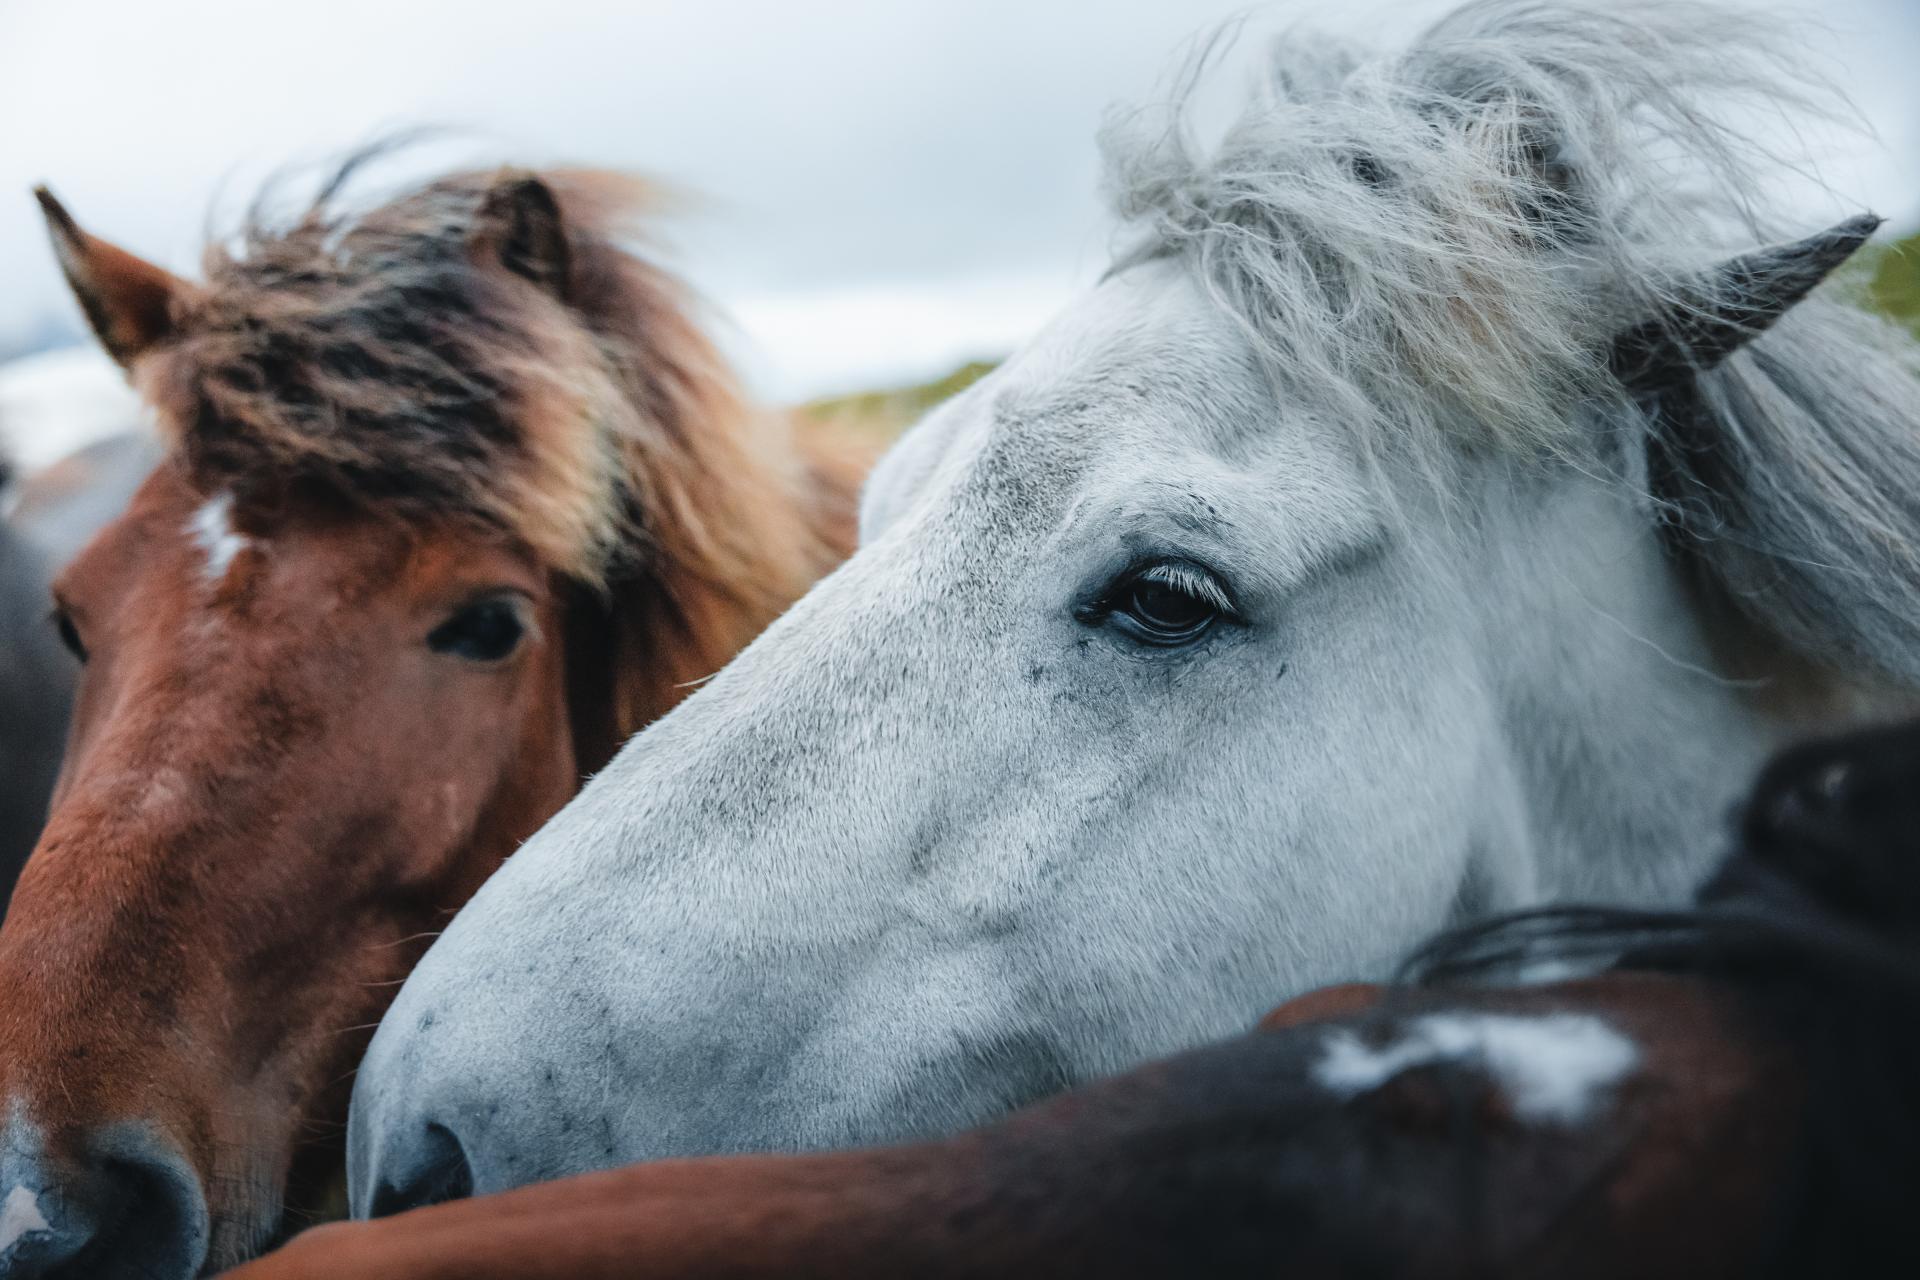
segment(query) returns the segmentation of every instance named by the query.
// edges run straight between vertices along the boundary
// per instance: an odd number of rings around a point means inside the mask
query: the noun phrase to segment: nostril
[[[418,1147],[408,1153],[407,1167],[381,1176],[376,1183],[369,1208],[369,1216],[380,1217],[451,1200],[465,1198],[472,1194],[473,1177],[470,1163],[456,1136],[447,1128],[437,1123],[428,1123]]]
[[[208,1247],[208,1215],[197,1175],[178,1150],[145,1125],[119,1125],[95,1135],[76,1156],[51,1155],[40,1133],[17,1122],[6,1135],[0,1155],[0,1186],[7,1188],[0,1202],[0,1277],[16,1280],[192,1280],[205,1264]]]
[[[42,1133],[18,1120],[0,1135],[0,1275],[9,1280],[190,1280],[200,1272],[207,1255],[208,1219],[197,1176],[176,1149],[145,1126],[121,1125],[97,1135],[75,1158],[51,1154]]]
[[[210,1236],[209,1215],[199,1178],[182,1153],[144,1125],[125,1125],[103,1130],[89,1145],[95,1165],[91,1181],[97,1227],[87,1246],[68,1263],[44,1273],[52,1280],[152,1280],[196,1277],[206,1263]]]

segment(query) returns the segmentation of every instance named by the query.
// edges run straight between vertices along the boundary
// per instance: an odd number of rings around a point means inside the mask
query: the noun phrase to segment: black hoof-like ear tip
[[[1869,238],[1885,224],[1886,218],[1871,212],[1865,212],[1841,223],[1838,229],[1844,233],[1858,235],[1861,240]]]
[[[1694,375],[1715,366],[1769,328],[1859,250],[1884,222],[1878,215],[1866,212],[1795,242],[1769,246],[1730,259],[1679,290],[1673,303],[1662,313],[1617,334],[1609,354],[1609,366],[1628,388],[1642,392],[1659,392],[1689,381]]]
[[[1821,256],[1831,256],[1841,261],[1849,257],[1867,242],[1886,222],[1880,215],[1868,212],[1844,220],[1813,239],[1812,243],[1823,246],[1825,252]]]

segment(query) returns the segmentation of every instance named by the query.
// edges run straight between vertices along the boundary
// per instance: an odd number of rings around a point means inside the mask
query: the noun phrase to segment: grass
[[[802,417],[876,444],[889,442],[926,412],[976,382],[998,365],[998,360],[972,360],[933,381],[810,401],[797,408]]]
[[[1872,274],[1868,286],[1868,296],[1873,304],[1906,325],[1916,336],[1920,336],[1920,232],[1881,249],[1872,265]]]

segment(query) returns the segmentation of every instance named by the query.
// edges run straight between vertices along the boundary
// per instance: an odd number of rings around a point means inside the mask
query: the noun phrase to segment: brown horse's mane
[[[623,735],[666,709],[657,691],[662,673],[693,679],[711,673],[846,551],[851,466],[795,464],[792,450],[762,445],[788,424],[751,407],[730,369],[697,325],[698,303],[677,278],[620,243],[656,196],[648,184],[615,172],[478,170],[441,177],[367,209],[345,206],[339,191],[372,152],[350,158],[309,206],[289,220],[254,211],[236,240],[207,249],[203,284],[178,302],[177,339],[138,372],[175,456],[197,489],[248,494],[318,489],[370,514],[414,524],[463,521],[518,537],[548,565],[606,604],[621,644],[645,643],[650,676],[615,694]],[[489,197],[519,176],[551,191],[563,237],[561,277],[543,288],[481,250]]]

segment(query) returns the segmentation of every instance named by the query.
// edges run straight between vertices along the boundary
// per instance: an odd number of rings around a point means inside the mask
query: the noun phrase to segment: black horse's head
[[[1920,941],[1920,721],[1874,728],[1808,742],[1783,752],[1765,768],[1739,820],[1739,855],[1702,896],[1711,902],[1736,885],[1743,863],[1779,878],[1837,917],[1903,941]]]

